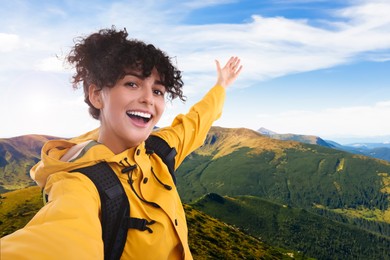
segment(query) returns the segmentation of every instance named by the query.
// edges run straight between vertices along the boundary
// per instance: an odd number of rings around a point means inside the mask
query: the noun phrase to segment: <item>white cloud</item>
[[[3,52],[9,52],[14,51],[22,47],[23,46],[19,36],[15,34],[0,33],[0,53]]]
[[[256,129],[262,126],[276,132],[281,133],[290,133],[316,135],[323,137],[336,136],[351,136],[352,133],[357,136],[375,136],[388,135],[390,132],[390,121],[388,120],[390,113],[390,100],[386,100],[369,106],[339,107],[315,111],[311,110],[289,111],[273,114],[258,114],[256,122],[261,122],[261,126],[256,126]]]
[[[37,63],[35,67],[39,70],[41,71],[52,72],[63,72],[64,70],[64,61],[62,60],[58,57],[48,57],[43,59],[38,62]]]

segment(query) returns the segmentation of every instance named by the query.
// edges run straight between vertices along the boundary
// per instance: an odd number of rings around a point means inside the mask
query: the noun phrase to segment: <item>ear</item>
[[[103,107],[102,97],[101,96],[102,92],[101,90],[103,89],[98,88],[95,84],[91,84],[89,87],[88,92],[89,96],[89,100],[93,106],[97,109],[102,109]]]

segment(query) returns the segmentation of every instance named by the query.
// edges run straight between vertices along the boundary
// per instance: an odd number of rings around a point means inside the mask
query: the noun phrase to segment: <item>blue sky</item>
[[[10,1],[0,0],[0,111],[1,115],[0,138],[29,134],[44,134],[67,137],[75,136],[98,126],[98,122],[89,117],[81,89],[74,92],[69,81],[73,71],[63,63],[63,58],[69,51],[75,37],[87,35],[99,29],[111,27],[126,28],[131,38],[137,38],[153,44],[165,51],[176,60],[178,66],[183,72],[185,84],[184,91],[188,98],[186,104],[176,101],[168,104],[159,126],[169,125],[176,114],[186,112],[215,82],[215,59],[225,62],[232,54],[241,57],[244,69],[238,81],[229,89],[223,115],[214,125],[226,127],[244,127],[256,130],[263,127],[279,133],[311,134],[343,143],[354,141],[390,141],[390,15],[390,0],[348,0],[344,1],[304,0],[277,0],[263,1],[241,0],[127,1],[36,1]]]

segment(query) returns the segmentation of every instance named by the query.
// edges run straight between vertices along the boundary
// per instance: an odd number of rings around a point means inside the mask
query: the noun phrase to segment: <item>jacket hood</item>
[[[51,140],[45,143],[42,149],[41,154],[41,161],[39,162],[31,168],[30,173],[31,178],[41,187],[45,186],[47,178],[52,174],[56,172],[63,171],[70,171],[84,166],[88,166],[105,156],[112,155],[112,152],[107,148],[107,153],[102,153],[100,158],[93,158],[95,159],[90,161],[86,160],[81,160],[76,162],[66,161],[61,159],[65,154],[67,155],[70,153],[75,154],[85,146],[79,144],[85,143],[92,140],[97,140],[99,129],[94,130],[87,133],[72,139],[68,140],[63,139],[59,140]],[[80,145],[79,148],[76,146]]]

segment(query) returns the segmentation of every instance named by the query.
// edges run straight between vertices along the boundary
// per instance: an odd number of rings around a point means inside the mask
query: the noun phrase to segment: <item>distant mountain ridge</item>
[[[40,160],[40,154],[41,148],[45,142],[56,137],[42,135],[28,135],[24,136],[20,136],[11,138],[0,138],[0,193],[7,191],[28,187],[34,184],[29,175],[30,168]]]
[[[271,138],[279,140],[292,141],[296,141],[309,144],[314,144],[345,151],[356,154],[360,154],[374,158],[390,161],[390,143],[354,143],[346,145],[342,145],[336,142],[329,140],[325,140],[320,137],[311,135],[304,135],[288,133],[289,134],[279,134],[263,127],[261,127],[256,131]]]
[[[257,131],[262,134],[278,140],[285,140],[296,141],[305,143],[312,144],[320,145],[326,147],[332,147],[330,148],[334,147],[318,136],[308,135],[290,134],[292,133],[284,134],[279,134],[270,130],[266,129],[262,127],[262,128],[258,129]]]

